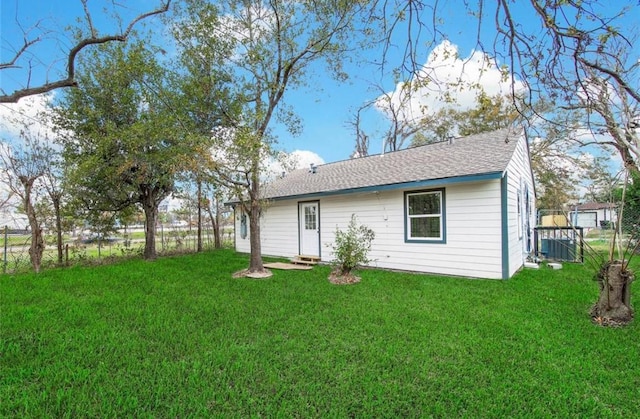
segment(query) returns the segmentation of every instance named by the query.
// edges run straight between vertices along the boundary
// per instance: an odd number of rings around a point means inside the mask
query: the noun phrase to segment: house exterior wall
[[[405,220],[404,189],[348,196],[329,197],[321,200],[321,238],[323,260],[333,260],[330,247],[334,240],[336,228],[346,229],[352,213],[356,214],[359,223],[366,225],[376,233],[369,256],[371,266],[375,267],[471,277],[499,278],[501,273],[500,234],[500,196],[499,181],[444,186],[446,243],[414,243],[405,241]],[[429,190],[420,188],[415,191]]]
[[[462,276],[488,278],[502,278],[501,239],[501,202],[500,179],[487,181],[413,189],[419,191],[444,188],[445,198],[446,243],[405,243],[405,219],[404,192],[411,189],[346,194],[317,198],[320,206],[321,259],[326,262],[333,260],[331,247],[334,241],[336,228],[346,229],[352,214],[356,214],[359,224],[363,224],[374,230],[376,235],[369,257],[371,261],[370,266],[384,268]],[[298,254],[298,203],[303,200],[283,200],[271,202],[263,214],[261,221],[262,251],[264,255],[290,257]],[[240,218],[236,210],[236,249],[241,252],[249,252],[249,233],[244,240],[238,235]]]
[[[267,204],[263,210],[263,214],[260,225],[262,250],[263,255],[292,257],[298,254],[298,212],[297,201],[274,201]],[[250,253],[250,242],[249,238],[250,232],[247,219],[247,235],[243,239],[240,234],[241,228],[241,211],[239,205],[235,212],[235,236],[236,250],[245,253]]]
[[[533,250],[533,229],[535,225],[535,191],[526,139],[522,136],[506,171],[506,191],[507,219],[505,220],[508,240],[508,263],[505,267],[505,276],[510,277],[522,267],[528,255]]]
[[[359,222],[374,230],[375,236],[369,256],[372,267],[481,278],[504,279],[510,277],[522,267],[528,252],[532,247],[533,229],[535,225],[535,192],[526,140],[523,136],[519,142],[513,157],[502,177],[458,183],[444,179],[442,183],[430,182],[428,186],[411,189],[385,189],[307,197],[271,201],[264,210],[261,220],[262,255],[292,258],[299,253],[299,220],[298,211],[300,202],[317,201],[319,205],[320,227],[320,255],[323,262],[330,262],[333,258],[331,246],[334,242],[336,227],[345,231],[353,213]],[[419,243],[405,241],[405,192],[439,190],[444,190],[445,214],[445,240],[441,243]],[[246,239],[240,236],[241,213],[238,206],[235,217],[236,251],[250,253],[248,225]]]

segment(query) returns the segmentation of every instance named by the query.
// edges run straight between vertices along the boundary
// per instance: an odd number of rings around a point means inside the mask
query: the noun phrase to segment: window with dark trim
[[[444,189],[437,190],[410,192],[405,192],[405,237],[406,241],[426,242],[445,242],[445,196]]]

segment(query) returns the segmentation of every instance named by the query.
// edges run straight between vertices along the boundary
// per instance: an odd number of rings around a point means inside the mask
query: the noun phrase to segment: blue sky
[[[376,98],[379,92],[371,90],[371,82],[380,82],[385,90],[392,91],[395,87],[390,77],[383,77],[375,67],[366,68],[355,63],[346,67],[351,79],[340,84],[325,74],[324,64],[319,63],[317,67],[312,69],[308,85],[297,90],[289,90],[283,99],[296,110],[303,122],[303,134],[294,138],[277,125],[273,126],[279,141],[279,147],[286,151],[309,150],[317,154],[326,162],[348,159],[354,148],[354,134],[352,129],[346,125],[354,111],[365,102]],[[15,50],[22,44],[23,30],[30,31],[31,36],[39,33],[32,27],[37,24],[48,31],[44,36],[44,40],[30,49],[34,65],[31,80],[35,83],[47,79],[52,79],[64,69],[65,53],[72,43],[65,28],[83,16],[80,1],[55,2],[48,0],[3,0],[1,4],[2,46],[1,61],[6,62]],[[461,56],[469,56],[475,43],[475,33],[471,36],[463,35],[461,28],[468,27],[462,18],[464,14],[453,9],[445,12],[446,20],[444,31],[455,44],[459,45]],[[95,27],[103,33],[114,32],[117,26],[115,21],[101,10],[111,2],[100,0],[89,0]],[[26,67],[2,71],[1,87],[7,91],[25,85],[28,71]],[[154,0],[129,2],[134,5],[128,10],[117,8],[119,14],[127,19],[143,10],[154,9],[159,2]],[[368,128],[373,136],[383,126],[375,120],[381,115],[370,115]],[[382,143],[373,138],[369,152],[376,153],[381,151]],[[381,54],[381,50],[373,50],[369,53],[374,59],[376,54]],[[396,40],[400,47],[404,41],[400,35]],[[425,48],[422,52],[425,59],[429,51]],[[8,106],[1,105],[4,115]]]
[[[271,126],[278,137],[279,147],[285,151],[304,150],[317,154],[316,163],[337,161],[349,158],[354,149],[354,130],[347,126],[347,122],[359,106],[378,97],[379,93],[371,89],[372,82],[379,83],[385,91],[391,92],[397,87],[389,74],[381,75],[377,69],[352,63],[345,68],[351,79],[341,84],[326,75],[321,63],[311,71],[307,87],[286,92],[284,101],[295,108],[303,123],[303,134],[297,137],[292,137],[277,125]],[[2,44],[0,61],[6,62],[22,42],[23,32],[37,23],[48,30],[43,41],[32,48],[34,69],[30,77],[34,83],[55,77],[64,67],[65,54],[71,44],[66,27],[83,15],[80,0],[53,1],[49,0],[3,0],[0,4]],[[457,48],[462,59],[469,58],[477,48],[477,21],[466,14],[463,10],[462,2],[452,1],[442,5],[440,29],[450,43],[449,48]],[[89,0],[96,28],[102,33],[111,33],[117,30],[116,22],[110,15],[113,2],[106,0]],[[380,134],[384,126],[382,114],[378,111],[368,113],[366,128],[371,138],[370,153],[378,153],[383,149]],[[0,74],[2,88],[7,92],[26,83],[28,71],[24,67],[5,71]],[[125,22],[142,11],[156,8],[160,0],[121,1],[131,9],[116,9]],[[432,57],[431,64],[440,68],[439,75],[445,78],[455,71],[461,71],[461,61],[445,63],[440,59]],[[491,92],[505,90],[494,78],[484,77],[480,82]],[[487,47],[491,46],[492,21],[488,20],[481,30],[481,35]],[[479,71],[470,59],[464,71],[471,78],[478,77]],[[420,48],[420,59],[425,61],[438,43]],[[0,117],[15,111],[16,107],[11,105],[0,105]],[[525,11],[516,8],[516,19],[525,24],[532,23],[527,16],[517,16]],[[404,44],[403,32],[399,32],[394,41],[400,50]],[[31,114],[40,104],[36,101],[26,111],[23,107],[18,111]],[[369,51],[371,58],[377,58],[382,54],[380,49]],[[438,106],[436,98],[425,99],[431,108]],[[467,98],[461,97],[461,103],[470,105]],[[3,136],[11,135],[8,130],[5,125]],[[392,49],[391,59],[397,50]],[[431,39],[425,33],[425,41]],[[15,23],[20,22],[22,30]],[[107,5],[107,13],[102,10]]]

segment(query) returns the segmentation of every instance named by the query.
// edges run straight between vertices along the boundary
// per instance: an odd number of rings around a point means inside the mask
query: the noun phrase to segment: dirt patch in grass
[[[243,269],[245,270],[238,271],[232,274],[233,279],[234,278],[242,278],[261,279],[265,279],[270,277],[273,275],[271,271],[267,269],[265,269],[261,272],[252,272],[247,269]]]
[[[361,282],[361,278],[350,273],[345,275],[342,275],[336,272],[331,272],[328,279],[332,284],[341,285],[353,284]]]
[[[594,324],[604,327],[610,327],[614,328],[619,327],[623,327],[629,325],[633,319],[633,315],[628,319],[623,320],[604,317],[592,315],[591,319]]]

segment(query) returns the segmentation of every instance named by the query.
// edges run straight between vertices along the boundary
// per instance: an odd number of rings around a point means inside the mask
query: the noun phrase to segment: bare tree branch
[[[12,59],[4,63],[0,63],[0,70],[12,68],[16,67],[15,63],[31,46],[41,41],[41,36],[31,40],[27,40],[25,36],[24,42],[22,46],[15,54]]]
[[[171,0],[166,0],[159,8],[139,15],[133,19],[122,33],[118,34],[102,36],[98,36],[89,13],[86,0],[82,0],[84,10],[91,34],[90,37],[79,40],[75,46],[71,48],[68,54],[66,77],[60,79],[55,81],[32,87],[27,87],[17,90],[10,94],[0,95],[0,103],[15,103],[20,99],[24,97],[45,93],[57,89],[67,87],[73,87],[77,85],[75,78],[75,61],[78,54],[85,48],[89,46],[102,44],[114,41],[125,42],[136,24],[145,19],[155,15],[165,13],[169,8]],[[17,59],[26,52],[28,48],[41,40],[39,37],[31,41],[26,41],[22,48],[17,52],[12,61],[6,63],[0,64],[0,69],[10,68],[14,66]]]

